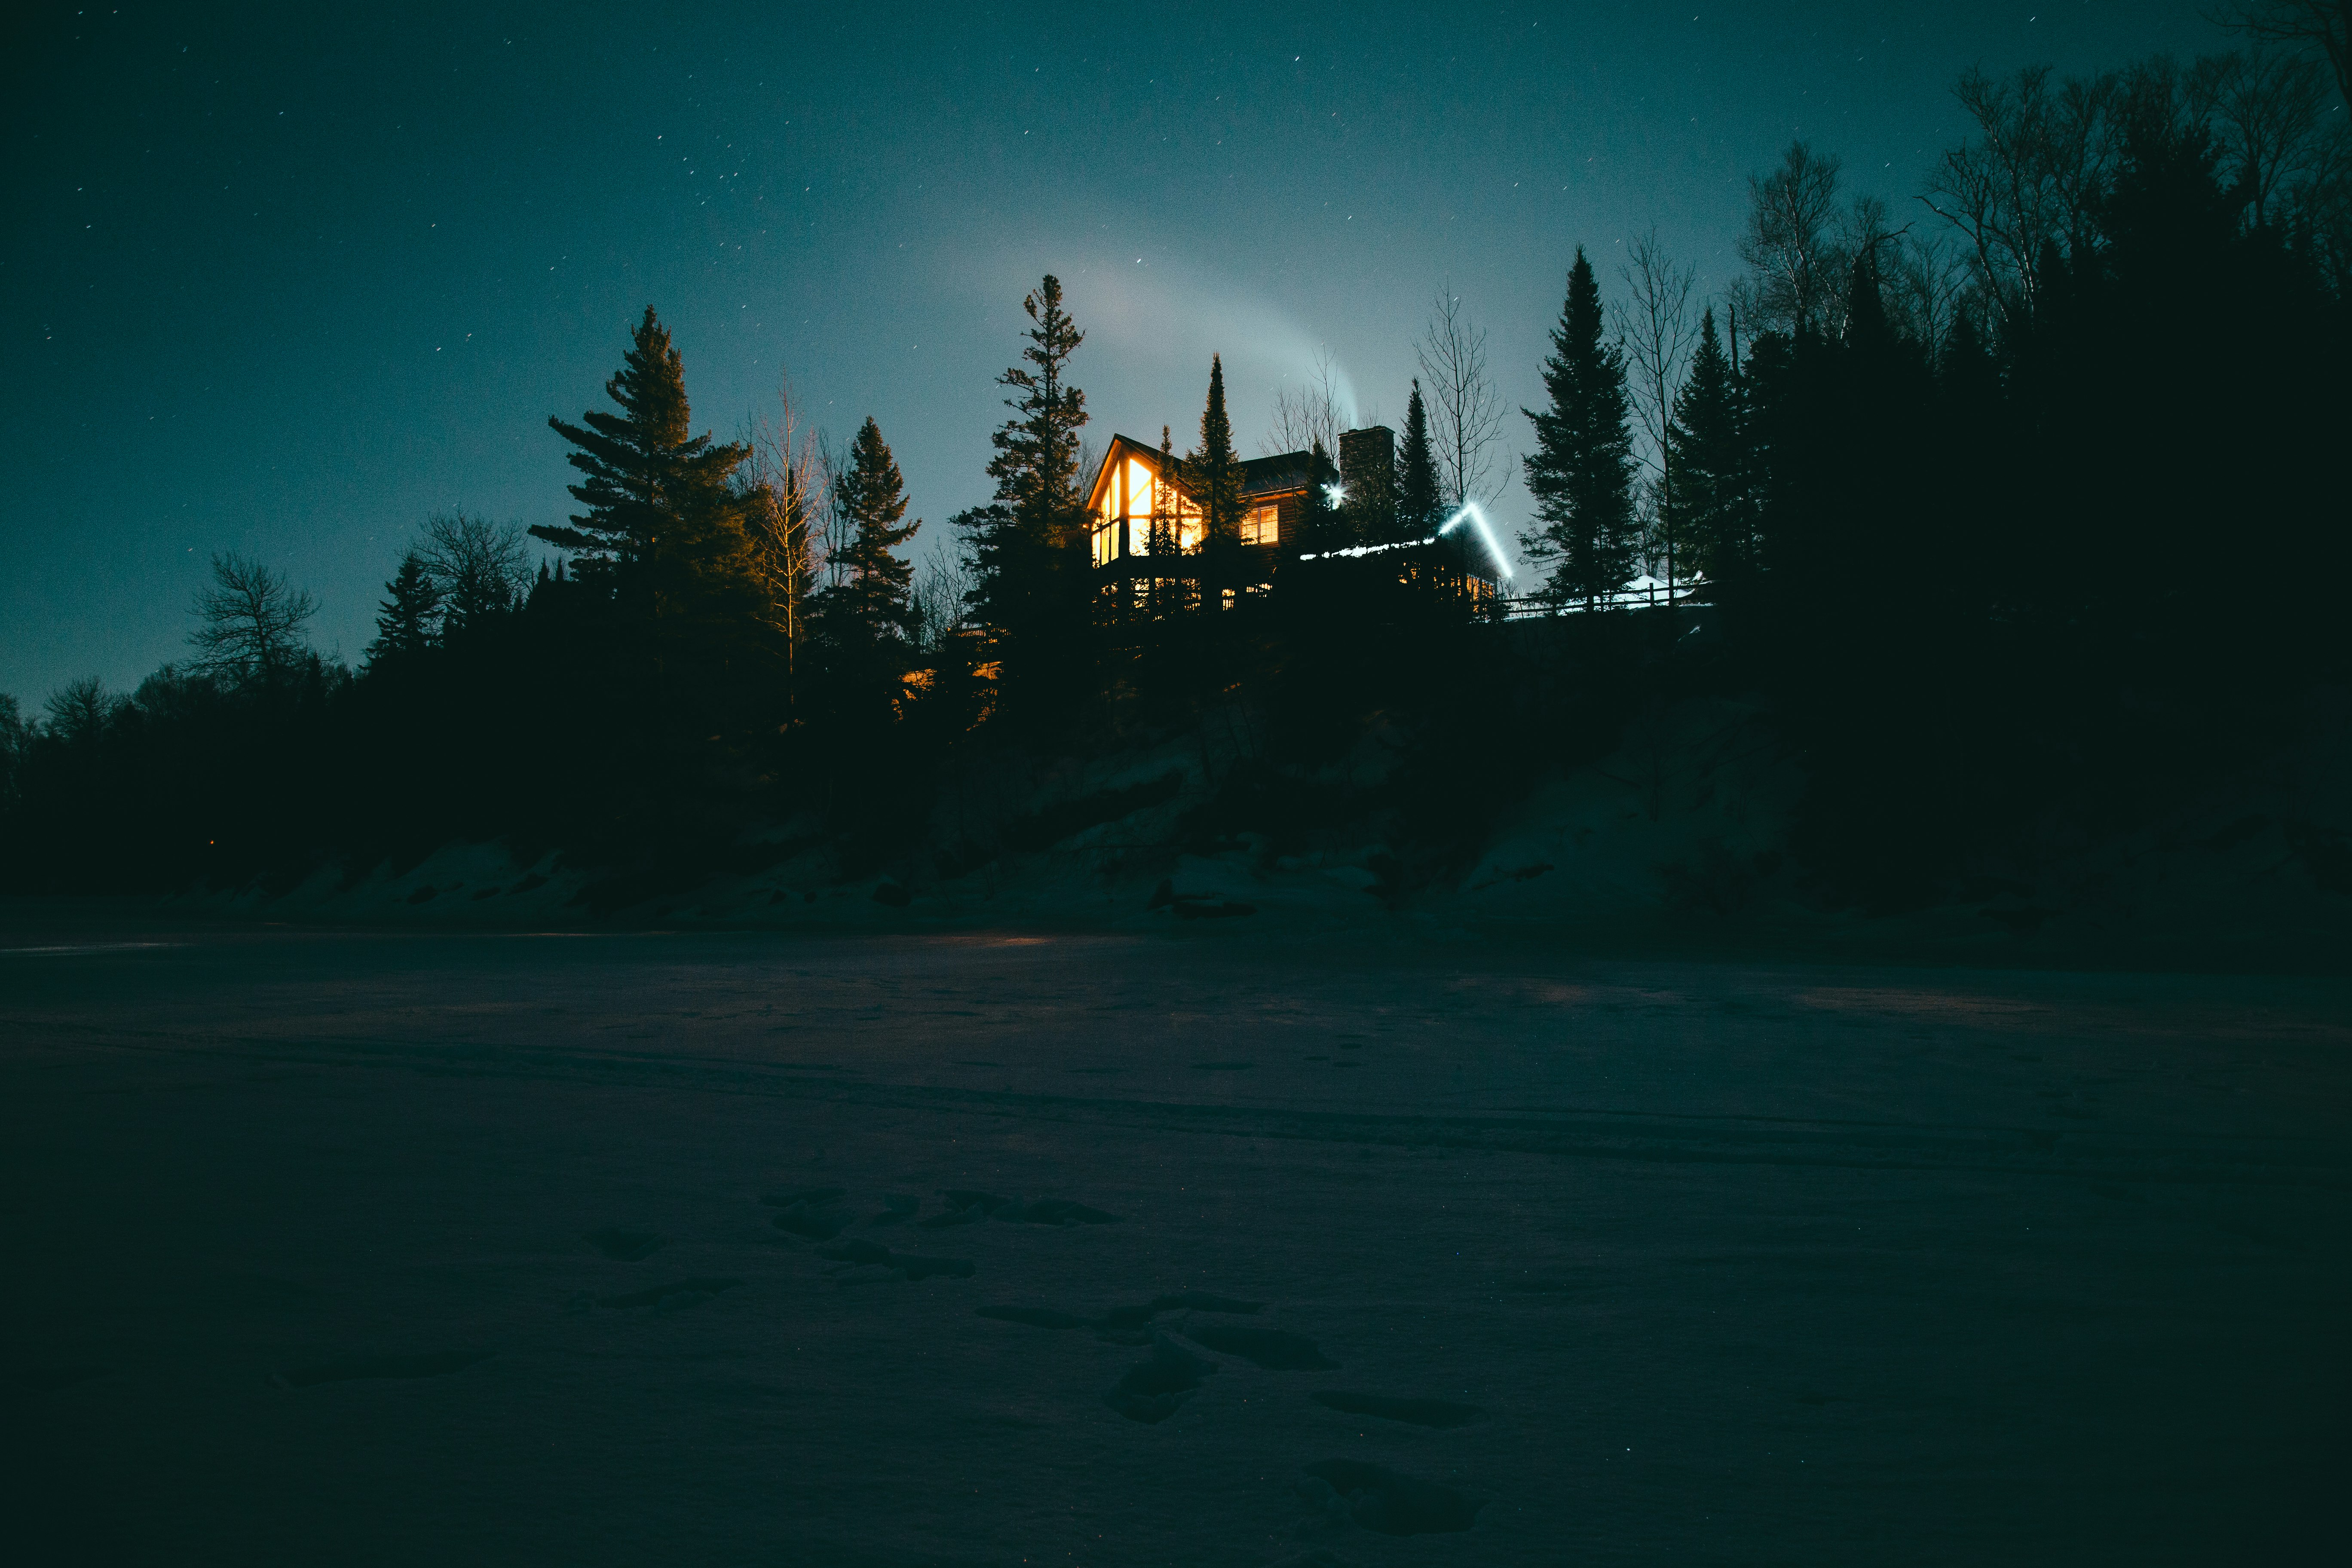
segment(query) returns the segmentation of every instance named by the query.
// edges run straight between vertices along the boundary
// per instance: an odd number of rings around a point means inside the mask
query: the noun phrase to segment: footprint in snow
[[[1053,1309],[994,1304],[977,1309],[977,1316],[1055,1331],[1092,1327],[1106,1342],[1140,1345],[1150,1342],[1153,1320],[1160,1314],[1178,1310],[1253,1315],[1262,1309],[1262,1302],[1225,1297],[1201,1289],[1159,1295],[1147,1303],[1113,1309],[1095,1317],[1084,1317]]]
[[[1153,1334],[1150,1357],[1129,1370],[1106,1396],[1106,1402],[1128,1418],[1145,1424],[1157,1424],[1168,1418],[1200,1388],[1204,1378],[1218,1369],[1191,1353],[1164,1334]]]
[[[1425,1398],[1405,1398],[1339,1390],[1320,1390],[1309,1394],[1316,1403],[1344,1413],[1367,1415],[1438,1429],[1452,1429],[1477,1420],[1485,1414],[1479,1406]]]
[[[599,1298],[596,1304],[603,1308],[625,1310],[648,1309],[656,1313],[675,1312],[700,1305],[743,1282],[734,1278],[691,1278],[646,1290]]]
[[[632,1231],[619,1226],[606,1226],[586,1233],[583,1237],[607,1258],[632,1262],[641,1260],[666,1244],[666,1238],[655,1233]]]
[[[817,1248],[818,1257],[848,1266],[835,1274],[837,1283],[859,1283],[888,1279],[900,1279],[913,1282],[934,1277],[971,1278],[977,1269],[972,1260],[902,1255],[868,1239],[851,1237],[833,1241]]]
[[[1360,1460],[1333,1459],[1308,1465],[1296,1489],[1301,1498],[1328,1518],[1392,1536],[1468,1531],[1488,1500]]]

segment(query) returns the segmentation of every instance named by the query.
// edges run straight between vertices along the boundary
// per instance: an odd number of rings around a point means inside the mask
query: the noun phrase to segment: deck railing
[[[1559,602],[1537,596],[1507,597],[1498,600],[1501,618],[1513,621],[1585,613],[1590,608],[1618,609],[1647,609],[1676,606],[1705,601],[1706,583],[1676,583],[1670,590],[1664,583],[1651,582],[1622,589],[1590,605],[1583,600]]]

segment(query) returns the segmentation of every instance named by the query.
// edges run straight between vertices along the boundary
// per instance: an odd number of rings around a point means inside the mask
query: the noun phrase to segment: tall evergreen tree
[[[1087,421],[1082,391],[1068,382],[1069,360],[1085,339],[1065,310],[1058,279],[1048,274],[1023,303],[1032,323],[1021,361],[998,378],[1011,416],[992,437],[996,454],[987,468],[997,487],[993,503],[956,515],[950,521],[962,536],[971,574],[969,611],[989,636],[998,676],[998,712],[1050,722],[1069,707],[1072,684],[1084,677],[1082,638],[1088,622],[1089,576],[1084,553],[1085,499],[1077,472],[1080,430]]]
[[[1563,316],[1551,335],[1555,352],[1546,360],[1543,377],[1551,400],[1546,411],[1523,410],[1535,426],[1537,451],[1522,460],[1540,527],[1521,534],[1530,559],[1555,563],[1544,592],[1557,601],[1581,600],[1595,608],[1632,577],[1638,546],[1633,501],[1633,463],[1622,350],[1603,341],[1603,310],[1591,265],[1580,246],[1570,272]]]
[[[1412,384],[1407,408],[1402,450],[1399,461],[1399,487],[1396,530],[1400,538],[1415,539],[1430,536],[1444,521],[1442,490],[1430,441],[1427,416],[1417,377]]]
[[[921,522],[902,523],[908,503],[900,472],[875,419],[866,418],[851,447],[851,465],[836,482],[836,505],[852,535],[840,558],[845,570],[843,581],[821,593],[816,614],[824,637],[836,647],[880,649],[911,642],[915,630],[911,564],[894,552],[913,538]]]
[[[1309,451],[1309,483],[1301,505],[1297,538],[1302,553],[1319,553],[1346,546],[1345,525],[1330,495],[1340,480],[1336,463],[1319,440],[1316,440]]]
[[[1232,426],[1227,414],[1220,356],[1213,354],[1212,369],[1197,447],[1184,463],[1188,487],[1203,513],[1204,548],[1214,550],[1239,541],[1242,468],[1233,445]]]
[[[1171,426],[1163,425],[1159,467],[1153,488],[1153,501],[1145,545],[1148,554],[1175,554],[1180,549],[1180,520],[1177,509],[1175,480],[1181,476],[1181,467],[1173,451]]]
[[[1067,382],[1068,361],[1085,339],[1063,307],[1058,279],[1047,274],[1023,304],[1033,323],[1020,365],[1009,368],[998,381],[1015,395],[1003,400],[1013,415],[992,437],[997,454],[987,469],[997,483],[996,500],[1010,507],[1025,534],[1035,542],[1065,546],[1081,525],[1084,498],[1079,492],[1079,431],[1087,422],[1083,392]]]
[[[590,409],[578,426],[551,416],[550,426],[578,448],[567,458],[585,478],[570,491],[586,508],[566,525],[533,525],[531,534],[574,553],[591,577],[603,577],[631,608],[659,616],[708,614],[746,572],[742,528],[728,479],[749,455],[749,447],[692,436],[681,357],[649,305],[617,372],[605,385],[619,413]]]
[[[394,577],[385,584],[388,598],[381,602],[376,622],[378,636],[365,651],[372,665],[412,657],[431,646],[438,622],[442,595],[417,551],[404,552]]]
[[[1676,565],[1681,576],[1704,575],[1721,588],[1746,576],[1754,565],[1754,542],[1742,478],[1746,463],[1738,384],[1709,308],[1703,313],[1699,343],[1684,385],[1677,395],[1668,433],[1668,502],[1676,523],[1681,556]]]

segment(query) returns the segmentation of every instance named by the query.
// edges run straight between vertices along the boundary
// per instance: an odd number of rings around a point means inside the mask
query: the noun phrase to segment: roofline
[[[1145,463],[1157,477],[1171,478],[1181,488],[1181,475],[1164,475],[1160,466],[1161,448],[1115,432],[1086,496],[1086,511],[1098,516],[1103,492],[1119,460],[1130,456]],[[1305,474],[1299,480],[1244,489],[1242,495],[1259,498],[1305,492],[1312,483],[1312,452],[1304,450],[1240,460],[1240,467],[1296,461]]]

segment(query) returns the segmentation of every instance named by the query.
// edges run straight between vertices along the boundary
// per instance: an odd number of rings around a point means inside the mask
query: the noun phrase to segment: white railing
[[[1645,577],[1591,604],[1584,600],[1556,602],[1535,596],[1504,598],[1499,601],[1504,620],[1531,619],[1585,613],[1589,608],[1613,609],[1637,609],[1668,607],[1689,603],[1704,593],[1706,585],[1703,580],[1675,582],[1671,589],[1664,583]]]

